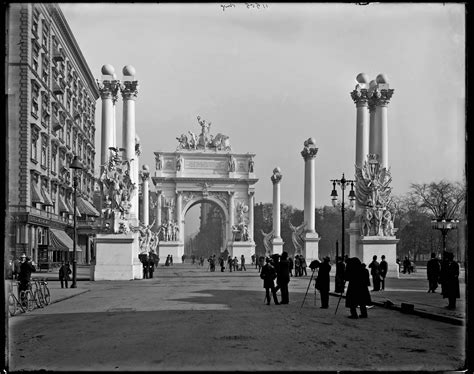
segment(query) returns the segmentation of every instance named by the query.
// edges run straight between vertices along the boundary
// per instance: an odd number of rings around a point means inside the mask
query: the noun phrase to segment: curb
[[[383,302],[373,301],[372,304],[378,306],[382,307],[386,309],[399,311],[401,313],[417,315],[417,316],[434,320],[460,326],[464,326],[465,324],[464,320],[454,317],[446,316],[438,314],[428,312],[415,309],[412,304],[407,304],[413,308],[405,308],[406,305],[400,306],[393,304],[389,305]],[[329,294],[336,297],[340,297],[342,295],[331,292]],[[345,295],[341,297],[345,299]]]

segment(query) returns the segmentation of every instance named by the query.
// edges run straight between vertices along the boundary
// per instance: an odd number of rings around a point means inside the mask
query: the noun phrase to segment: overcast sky
[[[386,73],[394,93],[388,108],[389,159],[393,180],[393,195],[401,195],[408,191],[411,184],[443,180],[460,181],[464,179],[465,153],[465,10],[463,4],[372,4],[368,5],[308,3],[300,4],[261,3],[259,10],[238,2],[232,7],[221,7],[231,3],[195,4],[83,4],[65,3],[60,5],[94,77],[101,79],[101,65],[110,64],[115,67],[118,78],[122,80],[122,68],[129,64],[135,67],[140,90],[136,104],[136,128],[142,144],[143,152],[140,163],[155,168],[154,151],[175,151],[177,144],[176,137],[188,131],[200,132],[197,115],[212,122],[211,132],[229,135],[233,152],[255,154],[255,172],[260,179],[256,186],[256,202],[272,202],[272,188],[270,177],[275,166],[282,168],[281,201],[303,209],[304,162],[300,154],[305,138],[314,137],[319,150],[316,161],[316,206],[330,205],[331,179],[340,178],[344,172],[347,178],[354,178],[356,108],[350,96],[358,73],[367,73],[372,80],[380,73]],[[96,114],[96,136],[97,165],[100,158],[101,103],[99,99]],[[121,144],[121,101],[117,109],[118,139]]]

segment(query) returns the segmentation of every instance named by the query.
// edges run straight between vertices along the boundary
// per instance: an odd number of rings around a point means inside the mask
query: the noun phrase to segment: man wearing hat
[[[30,258],[28,257],[24,254],[20,257],[21,260],[20,269],[18,277],[19,285],[18,291],[20,292],[29,288],[29,283],[31,279],[31,274],[32,272],[36,272],[36,269]]]
[[[288,285],[290,281],[290,264],[288,258],[288,253],[285,251],[283,251],[280,257],[280,260],[276,268],[277,272],[277,290],[281,290],[281,304],[289,304],[289,294]]]
[[[316,287],[319,291],[321,296],[321,308],[326,309],[328,308],[329,297],[330,283],[330,273],[331,267],[330,263],[330,259],[327,255],[323,260],[319,267],[318,274],[316,281]]]
[[[267,305],[271,304],[270,303],[270,291],[271,291],[275,305],[280,305],[277,298],[276,291],[274,281],[277,276],[276,271],[274,267],[271,263],[271,259],[267,257],[266,260],[266,264],[262,268],[260,275],[260,278],[264,281],[263,286],[265,288]]]

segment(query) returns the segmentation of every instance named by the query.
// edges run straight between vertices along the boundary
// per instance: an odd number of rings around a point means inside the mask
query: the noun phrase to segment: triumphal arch
[[[198,116],[198,123],[201,129],[199,134],[189,131],[177,137],[178,145],[176,150],[172,152],[155,151],[155,171],[152,179],[158,196],[155,203],[156,215],[154,230],[158,232],[160,256],[169,254],[178,259],[184,254],[184,229],[186,212],[195,205],[201,203],[210,203],[220,211],[220,215],[223,219],[222,229],[223,245],[220,252],[228,251],[229,255],[239,257],[243,254],[248,260],[255,251],[254,232],[254,185],[258,180],[254,172],[254,154],[249,153],[241,154],[232,152],[229,136],[219,133],[212,135],[210,123]]]

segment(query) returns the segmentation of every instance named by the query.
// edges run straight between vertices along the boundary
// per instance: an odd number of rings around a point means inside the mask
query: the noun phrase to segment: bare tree
[[[435,218],[442,217],[446,219],[450,219],[459,215],[466,197],[466,192],[465,185],[459,182],[453,183],[444,180],[437,182],[418,184],[411,184],[411,190],[408,195],[410,199],[420,207],[425,209],[433,214]]]

